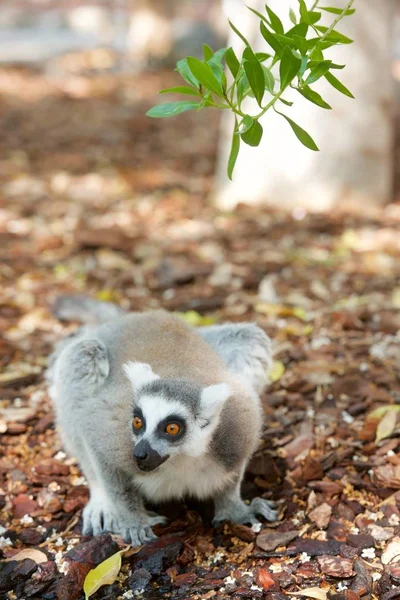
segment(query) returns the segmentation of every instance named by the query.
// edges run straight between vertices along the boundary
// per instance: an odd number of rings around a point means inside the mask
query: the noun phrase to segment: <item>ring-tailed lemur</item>
[[[77,458],[90,486],[90,499],[83,512],[83,532],[96,535],[106,531],[119,534],[135,546],[154,538],[151,526],[163,522],[163,518],[145,511],[144,500],[158,502],[190,496],[201,499],[212,498],[215,504],[215,522],[229,520],[240,523],[258,523],[257,514],[271,521],[277,516],[269,501],[257,497],[248,505],[241,500],[240,487],[246,466],[258,444],[262,422],[259,393],[267,383],[267,371],[271,361],[270,340],[262,330],[253,324],[233,324],[194,329],[178,317],[162,311],[125,314],[112,304],[76,297],[65,297],[58,300],[54,311],[59,317],[98,321],[97,325],[85,325],[73,335],[61,341],[51,357],[48,376],[58,424],[66,450]]]

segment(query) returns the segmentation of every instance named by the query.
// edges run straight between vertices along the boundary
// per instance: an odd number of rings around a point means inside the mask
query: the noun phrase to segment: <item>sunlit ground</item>
[[[38,71],[10,67],[0,70],[0,234],[2,263],[0,267],[0,343],[2,372],[0,376],[0,423],[4,453],[0,461],[0,496],[5,556],[42,543],[52,555],[80,542],[80,512],[88,494],[78,467],[59,453],[61,446],[55,431],[42,376],[52,344],[74,325],[61,325],[50,313],[51,303],[60,292],[77,292],[117,302],[134,311],[162,307],[183,313],[195,323],[255,320],[272,336],[275,349],[274,383],[263,399],[267,424],[258,457],[250,465],[245,495],[263,494],[285,502],[284,520],[277,531],[298,529],[306,539],[326,541],[326,555],[334,540],[349,544],[349,535],[369,534],[351,556],[339,557],[335,567],[315,558],[311,545],[305,547],[307,568],[296,558],[289,560],[283,551],[275,556],[261,555],[252,530],[228,528],[217,533],[202,523],[197,513],[175,513],[170,531],[183,533],[187,557],[177,562],[175,574],[166,570],[178,557],[169,557],[161,574],[149,573],[154,597],[204,597],[211,589],[220,590],[234,569],[242,587],[292,591],[312,587],[339,591],[339,582],[358,592],[361,567],[376,575],[365,584],[374,598],[383,598],[399,581],[381,561],[399,531],[400,517],[395,494],[400,489],[398,424],[387,421],[382,440],[375,444],[378,424],[387,408],[399,403],[400,327],[400,206],[393,204],[381,210],[364,209],[361,213],[307,215],[300,207],[288,215],[271,209],[241,207],[233,214],[220,214],[206,203],[215,166],[218,114],[204,112],[166,120],[150,120],[144,115],[161,87],[173,85],[171,73],[133,75],[92,75],[90,58],[74,58],[53,66],[47,77]],[[124,566],[122,581],[109,589],[110,597],[132,588],[127,570],[136,564],[134,555]],[[204,589],[206,571],[216,571],[214,588]],[[250,569],[255,572],[250,584],[243,574]],[[62,578],[55,575],[49,586],[58,587]],[[384,410],[371,418],[367,418],[376,407]]]

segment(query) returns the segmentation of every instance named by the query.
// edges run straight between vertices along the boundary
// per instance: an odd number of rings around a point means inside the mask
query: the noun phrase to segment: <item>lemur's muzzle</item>
[[[153,449],[147,440],[142,440],[134,447],[134,458],[140,471],[149,472],[154,470],[169,458],[169,455],[161,456],[158,452]]]

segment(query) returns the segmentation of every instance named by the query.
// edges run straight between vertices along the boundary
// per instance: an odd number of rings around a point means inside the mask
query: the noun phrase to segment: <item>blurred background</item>
[[[87,2],[79,0],[2,0],[0,7],[0,224],[5,260],[3,276],[8,283],[22,277],[22,289],[31,293],[50,286],[50,297],[63,289],[81,289],[140,308],[162,305],[172,309],[223,310],[233,319],[252,314],[255,300],[280,298],[279,286],[305,287],[292,263],[311,251],[310,268],[305,275],[308,287],[314,275],[315,260],[332,261],[332,272],[350,270],[349,251],[366,264],[365,271],[397,277],[398,267],[391,253],[399,251],[399,161],[398,80],[400,76],[400,7],[394,0],[362,0],[355,15],[342,21],[340,29],[355,40],[355,44],[331,49],[329,57],[347,65],[340,77],[357,98],[352,100],[319,82],[317,88],[334,109],[328,112],[300,99],[291,110],[291,116],[311,133],[322,151],[314,154],[299,144],[286,123],[267,113],[264,124],[267,134],[259,148],[243,147],[232,183],[224,175],[230,143],[229,116],[223,119],[216,109],[186,114],[170,119],[150,119],[144,114],[149,107],[166,99],[157,91],[180,83],[174,64],[187,54],[201,55],[203,42],[216,49],[237,42],[227,29],[228,16],[261,49],[257,34],[258,21],[239,0],[102,0]],[[270,6],[284,18],[297,1],[270,0]],[[329,286],[318,294],[321,300],[335,293]],[[254,0],[252,5],[262,11],[263,4]],[[36,306],[40,294],[28,304]],[[5,293],[14,296],[13,286]]]

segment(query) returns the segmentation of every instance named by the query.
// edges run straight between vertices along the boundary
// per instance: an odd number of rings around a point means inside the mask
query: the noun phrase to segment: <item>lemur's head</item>
[[[149,364],[137,362],[129,362],[124,365],[124,370],[133,388],[133,405],[132,428],[135,445],[134,450],[134,459],[139,470],[143,472],[153,471],[171,457],[182,454],[194,457],[201,456],[206,450],[212,434],[218,423],[220,414],[224,404],[231,393],[228,384],[222,383],[204,387],[190,380],[161,378],[153,372]]]

